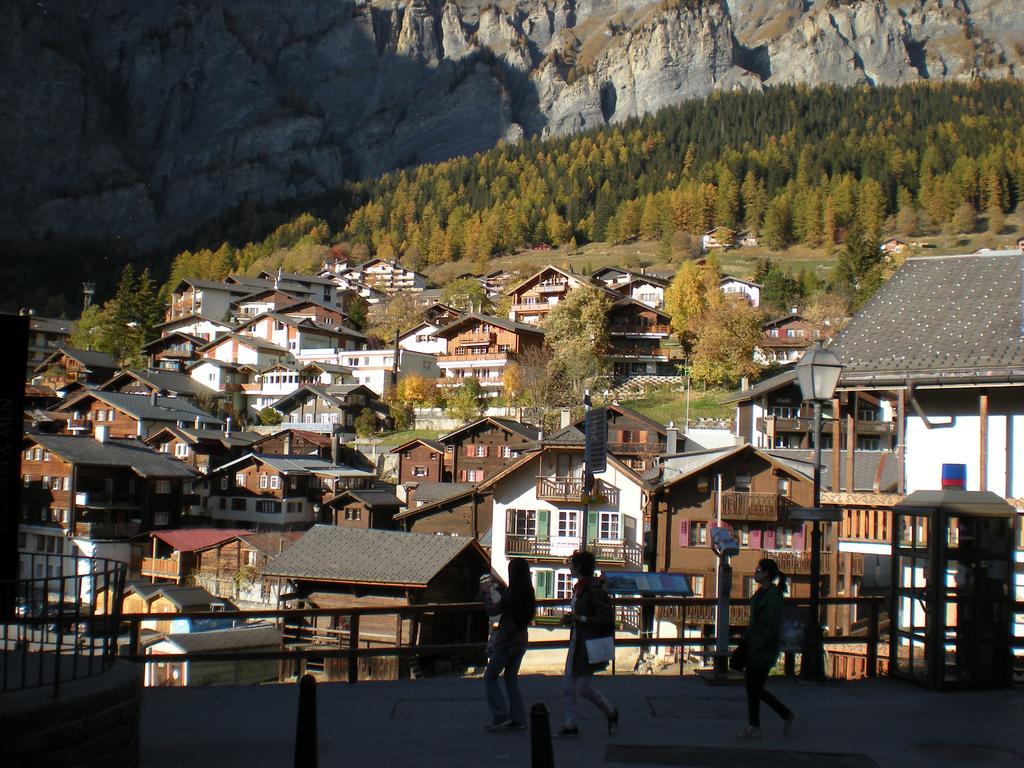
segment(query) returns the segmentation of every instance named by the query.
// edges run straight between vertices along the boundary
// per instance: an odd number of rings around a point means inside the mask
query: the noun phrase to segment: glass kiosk
[[[948,490],[914,492],[893,509],[892,575],[893,595],[890,610],[890,675],[918,682],[935,689],[1008,687],[1012,680],[1011,649],[1012,620],[1013,526],[1016,511],[1000,497],[990,492]]]

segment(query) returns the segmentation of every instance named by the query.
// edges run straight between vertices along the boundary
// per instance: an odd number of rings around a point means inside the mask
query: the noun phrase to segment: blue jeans
[[[484,676],[487,699],[492,715],[492,723],[499,724],[509,721],[517,725],[526,725],[526,712],[518,681],[519,668],[526,651],[526,646],[516,646],[500,645],[494,648],[485,670]],[[505,688],[508,698],[507,704],[498,684],[498,679],[504,671]]]

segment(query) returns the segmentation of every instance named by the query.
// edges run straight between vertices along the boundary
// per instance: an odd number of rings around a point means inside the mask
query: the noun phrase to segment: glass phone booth
[[[939,491],[916,491],[894,508],[892,534],[893,595],[890,610],[890,673],[895,677],[916,681],[935,689],[1003,687],[1012,682],[1011,649],[1014,509],[994,493],[957,490]]]

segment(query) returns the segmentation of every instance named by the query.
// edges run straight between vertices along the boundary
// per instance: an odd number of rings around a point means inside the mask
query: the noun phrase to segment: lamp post
[[[812,521],[809,621],[805,631],[804,644],[805,649],[801,669],[801,676],[807,678],[824,679],[823,641],[820,618],[821,532],[820,522],[830,518],[821,507],[821,461],[822,403],[832,398],[844,366],[837,356],[817,341],[813,347],[805,353],[795,367],[798,384],[804,401],[811,401],[813,408],[813,428],[814,450],[813,473],[813,505],[804,519]]]

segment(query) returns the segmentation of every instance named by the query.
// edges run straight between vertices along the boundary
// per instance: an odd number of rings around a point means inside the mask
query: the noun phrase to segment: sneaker
[[[748,726],[737,735],[737,738],[742,739],[759,739],[762,735],[761,729],[758,727],[752,726]]]
[[[784,735],[790,735],[795,724],[799,716],[796,711],[791,711],[790,715],[784,721],[784,727],[783,731]]]
[[[607,719],[608,732],[609,736],[613,735],[617,729],[619,722],[619,712],[616,708],[611,715]]]
[[[485,726],[485,730],[490,731],[498,731],[507,729],[511,724],[511,720],[502,720],[504,721],[494,722]]]
[[[514,731],[523,731],[528,729],[528,725],[524,723],[520,723],[510,722],[506,727],[507,730]]]
[[[579,735],[579,730],[577,726],[571,727],[563,727],[558,734],[559,737],[575,737]]]

